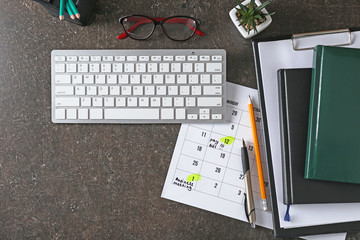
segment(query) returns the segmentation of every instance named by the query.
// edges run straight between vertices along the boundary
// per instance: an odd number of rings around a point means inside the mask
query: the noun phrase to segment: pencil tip
[[[75,15],[71,15],[71,17],[70,15],[71,19],[75,19]]]
[[[244,139],[242,138],[243,147],[246,147]]]
[[[80,18],[80,14],[78,13],[77,12],[76,16],[79,20]]]
[[[250,95],[249,96],[249,104],[251,104],[252,103]]]
[[[59,17],[59,18],[61,21],[64,20],[64,16],[62,15],[60,16]]]

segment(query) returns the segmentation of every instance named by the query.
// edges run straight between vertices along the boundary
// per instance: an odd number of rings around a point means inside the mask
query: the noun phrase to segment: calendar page
[[[256,120],[258,125],[257,129],[262,160],[267,195],[269,195],[263,137],[263,132],[260,126],[261,116],[258,103],[258,95],[257,90],[230,83],[227,83],[227,122],[222,124],[182,124],[163,190],[162,197],[240,220],[247,221],[244,205],[244,197],[245,189],[241,158],[242,137],[244,139],[248,148],[252,187],[254,196],[256,216],[256,225],[272,229],[272,217],[269,203],[269,211],[262,211],[260,190],[252,136],[248,106],[248,96],[251,97],[254,107]]]

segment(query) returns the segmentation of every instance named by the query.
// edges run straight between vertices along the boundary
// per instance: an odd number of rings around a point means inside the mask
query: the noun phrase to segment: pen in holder
[[[68,13],[67,15],[67,12],[64,16],[64,20],[80,25],[85,26],[89,24],[90,18],[92,14],[94,6],[95,6],[96,0],[72,0],[80,14],[80,19],[71,19]],[[58,18],[59,16],[60,4],[60,0],[33,0],[41,5],[52,15]]]

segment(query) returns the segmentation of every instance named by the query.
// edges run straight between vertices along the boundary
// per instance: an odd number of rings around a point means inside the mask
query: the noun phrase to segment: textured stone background
[[[52,49],[118,49],[137,48],[141,49],[182,48],[221,48],[227,51],[227,71],[228,81],[256,88],[256,84],[251,42],[242,38],[228,16],[228,11],[235,6],[235,0],[121,0],[98,0],[91,25],[85,28],[65,22],[60,22],[31,0],[18,1],[0,0],[0,202],[0,239],[273,239],[272,231],[259,227],[254,230],[246,223],[167,200],[160,197],[180,125],[71,125],[51,123],[50,106],[50,53]],[[360,26],[360,2],[356,0],[275,0],[267,9],[276,13],[270,26],[259,37],[286,35],[296,32],[304,32]],[[148,41],[117,40],[116,36],[120,33],[118,17],[131,14],[141,14],[159,17],[178,15],[191,15],[201,20],[201,28],[207,35],[203,37],[195,37],[184,43],[174,42],[166,38],[159,28]],[[360,233],[348,234],[347,239],[360,239]]]

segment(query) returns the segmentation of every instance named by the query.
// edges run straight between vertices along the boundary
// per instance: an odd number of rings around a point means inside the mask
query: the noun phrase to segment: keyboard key
[[[128,84],[129,82],[129,75],[120,75],[119,74],[118,79],[119,84]]]
[[[110,89],[110,95],[120,95],[120,87],[118,86],[111,86]]]
[[[84,62],[86,62],[90,60],[90,57],[88,56],[79,56],[79,61]]]
[[[65,61],[65,56],[55,56],[54,60],[55,58],[55,62],[56,61],[62,62]]]
[[[183,63],[183,72],[187,72],[188,73],[193,71],[193,67],[192,69],[193,64],[191,63]]]
[[[151,56],[151,61],[161,61],[161,56]]]
[[[117,75],[107,75],[106,80],[108,85],[109,84],[117,84]]]
[[[198,84],[199,82],[199,75],[195,74],[197,75],[194,74],[192,74],[188,76],[189,78],[189,84]]]
[[[152,108],[153,107],[159,107],[161,105],[161,101],[159,97],[152,97],[150,100]]]
[[[186,84],[187,82],[187,75],[183,74],[179,74],[175,77],[177,77],[177,84]]]
[[[98,63],[94,64],[91,64],[89,65],[90,69],[91,74],[92,73],[96,73],[100,72],[100,64],[96,64]]]
[[[200,83],[203,84],[210,84],[210,75],[208,74],[202,74],[200,77]]]
[[[164,75],[160,74],[156,74],[158,75],[153,75],[154,80],[153,78],[154,85],[155,84],[163,84],[164,82]]]
[[[148,72],[153,73],[158,71],[157,66],[159,64],[155,63],[149,63],[147,64]]]
[[[87,73],[89,70],[89,65],[87,64],[82,63],[84,64],[78,64],[78,72],[83,73]]]
[[[103,56],[103,61],[107,62],[112,61],[114,60],[113,56]]]
[[[112,67],[114,73],[118,73],[123,72],[123,64],[121,63],[114,63],[113,62]]]
[[[165,61],[173,61],[174,60],[174,56],[164,56],[163,59]]]
[[[55,64],[55,72],[60,73],[64,73],[65,71],[65,64]]]
[[[88,109],[79,109],[78,112],[78,118],[81,119],[87,119],[89,118],[88,113]]]
[[[95,86],[87,86],[86,89],[86,94],[89,95],[97,95],[97,87]]]
[[[212,119],[222,119],[222,114],[212,114],[211,117],[212,115]]]
[[[145,86],[145,95],[155,95],[155,87],[153,86]]]
[[[217,106],[218,107],[222,106],[222,98],[220,97],[200,97],[196,100],[198,100],[198,104],[196,104],[200,107],[204,106],[209,107],[213,107]]]
[[[98,95],[108,95],[109,91],[108,90],[108,86],[99,86],[98,89]]]
[[[136,72],[141,73],[147,72],[146,71],[146,64],[144,63],[137,63],[136,66]]]
[[[180,72],[181,70],[181,64],[179,63],[171,63],[171,72]]]
[[[222,70],[222,64],[220,63],[207,63],[206,66],[206,71],[209,72],[221,72]]]
[[[184,105],[184,97],[175,97],[174,100],[174,106],[183,107]]]
[[[194,97],[186,97],[186,106],[191,107],[195,107],[196,105],[196,98]]]
[[[147,97],[143,97],[139,98],[139,106],[144,107],[150,106],[149,105],[149,98]]]
[[[199,114],[199,119],[204,119],[202,120],[206,119],[210,119],[210,114]]]
[[[143,86],[134,86],[133,89],[133,95],[143,95]]]
[[[200,61],[210,61],[210,56],[204,55],[205,56],[200,56]]]
[[[167,74],[165,77],[165,83],[168,84],[175,84],[175,75],[173,74]]]
[[[192,86],[191,89],[191,95],[201,95],[202,91],[201,93],[201,86]]]
[[[90,57],[91,61],[101,61],[101,56],[92,56]]]
[[[190,87],[188,86],[180,86],[180,95],[190,95]]]
[[[185,61],[186,57],[185,59],[185,56],[175,56],[175,61]]]
[[[90,109],[90,119],[103,119],[103,110],[101,109]]]
[[[127,100],[127,106],[132,107],[136,107],[138,103],[137,102],[137,97],[128,97]]]
[[[71,82],[70,75],[56,75],[55,78],[55,83],[60,84],[70,84]]]
[[[132,87],[130,86],[122,86],[121,89],[121,95],[131,95],[132,93]]]
[[[82,97],[81,100],[81,106],[91,106],[91,98],[89,97]]]
[[[65,109],[55,109],[55,118],[57,119],[61,119],[59,120],[65,119]]]
[[[103,105],[103,98],[99,97],[96,97],[92,98],[92,106],[98,107],[102,107]]]
[[[75,89],[75,95],[85,95],[85,86],[76,86]]]
[[[180,119],[178,120],[182,119],[185,119],[186,113],[185,109],[176,109],[176,113],[175,116],[176,114],[176,119]]]
[[[172,97],[163,97],[162,100],[162,106],[165,107],[171,107],[172,105]]]
[[[163,72],[164,73],[169,72],[170,66],[170,64],[168,63],[160,63],[159,66],[159,72]]]
[[[151,75],[145,74],[147,75],[142,75],[142,83],[145,84],[151,84],[152,83],[151,79]]]
[[[110,73],[111,71],[111,64],[109,63],[102,63],[101,66],[101,72],[106,73]]]
[[[77,56],[67,56],[67,61],[68,61],[71,62],[69,61],[73,62],[77,61]]]
[[[220,55],[215,55],[214,56],[213,55],[211,59],[213,60],[211,61],[222,61],[222,56]]]
[[[75,106],[79,106],[79,98],[72,97],[66,98],[61,98],[59,97],[55,99],[55,106],[60,106],[65,107],[69,106],[70,107]]]
[[[121,62],[125,61],[125,56],[115,56],[115,61],[121,61]]]
[[[156,89],[156,95],[166,95],[166,86],[157,86]]]
[[[98,84],[105,84],[106,75],[96,75],[95,78],[95,83]]]
[[[84,84],[93,84],[94,82],[94,75],[85,75],[84,78]]]
[[[170,108],[171,109],[161,109],[161,119],[174,119],[174,109]]]
[[[168,89],[168,95],[178,95],[178,86],[169,86]]]
[[[152,108],[148,109],[144,109],[136,108],[134,109],[129,108],[125,109],[106,109],[104,110],[105,114],[105,119],[114,119],[112,120],[119,119],[146,119],[159,119],[159,109]]]
[[[127,59],[127,61],[137,61],[137,56],[128,56]]]
[[[126,98],[124,97],[120,97],[116,98],[116,106],[118,107],[122,107],[126,106]]]
[[[135,63],[125,63],[124,66],[124,72],[128,72],[129,73],[134,72],[135,65],[133,64]]]
[[[205,64],[203,63],[196,63],[194,64],[195,66],[195,72],[204,72],[204,68]]]
[[[133,84],[140,84],[140,76],[142,75],[130,75],[130,83]]]
[[[189,61],[198,61],[198,56],[194,55],[190,55],[192,56],[188,56],[187,59]]]
[[[221,95],[222,93],[222,86],[204,86],[203,89],[203,94],[206,95]]]
[[[222,82],[222,75],[220,74],[213,74],[212,77],[212,83],[215,84],[221,84]]]
[[[139,61],[149,61],[149,56],[139,56]]]
[[[198,115],[196,114],[188,114],[187,117],[189,120],[194,120],[198,119]]]
[[[67,109],[66,112],[66,118],[69,119],[73,120],[77,119],[77,110],[75,109]]]
[[[72,83],[75,84],[82,84],[83,80],[83,75],[72,75]]]
[[[76,73],[77,69],[76,64],[66,64],[66,72],[71,73]]]

